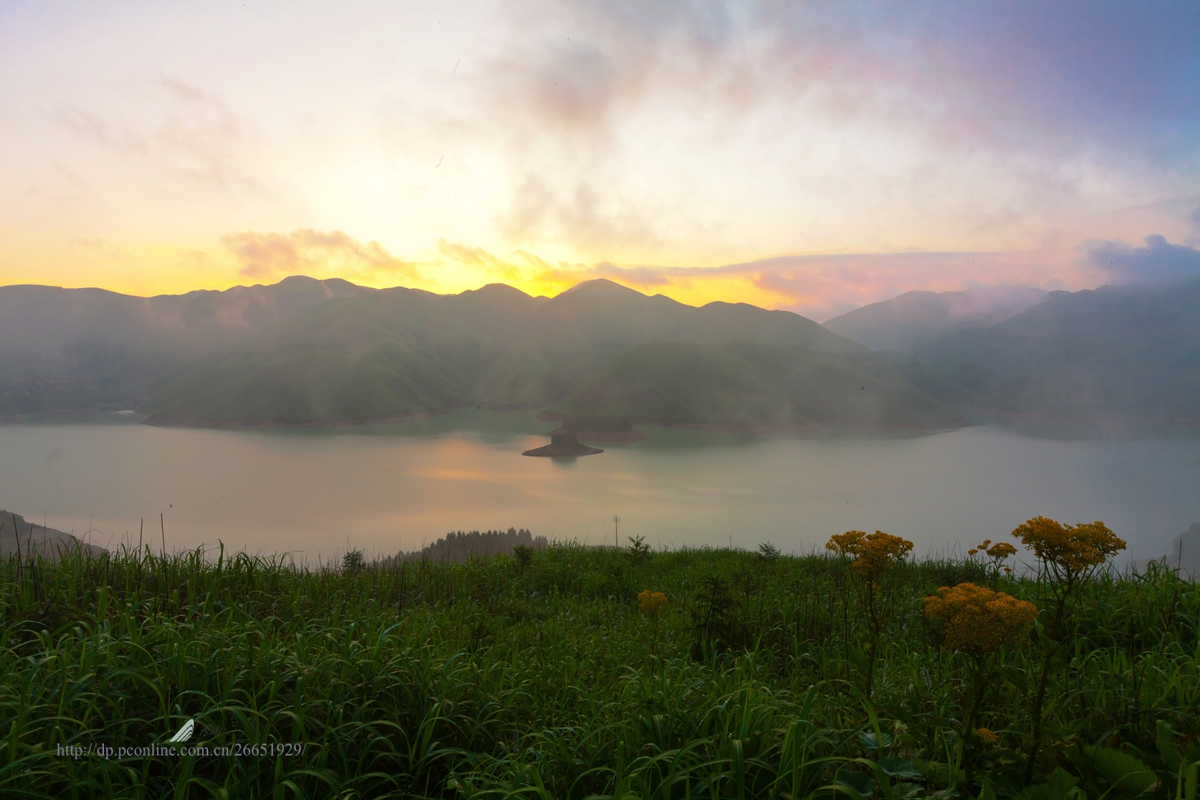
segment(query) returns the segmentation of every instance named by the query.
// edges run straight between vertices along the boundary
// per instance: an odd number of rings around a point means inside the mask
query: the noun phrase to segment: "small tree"
[[[359,549],[352,549],[344,554],[342,562],[343,573],[350,578],[361,573],[365,566],[365,561],[363,552]]]
[[[1043,648],[1043,658],[1032,713],[1032,735],[1024,776],[1025,786],[1032,784],[1035,761],[1043,732],[1043,711],[1052,660],[1065,639],[1075,597],[1079,589],[1097,568],[1126,547],[1126,542],[1118,537],[1100,521],[1075,525],[1064,525],[1052,519],[1040,516],[1028,520],[1012,532],[1033,553],[1039,562],[1038,580],[1045,589],[1052,613],[1039,641]]]
[[[630,543],[625,554],[631,563],[636,566],[641,564],[648,560],[651,554],[651,547],[645,543],[643,535],[637,537],[627,537]]]
[[[832,536],[825,547],[844,557],[852,557],[851,570],[858,580],[858,585],[867,617],[870,635],[868,662],[866,673],[866,697],[871,698],[874,668],[879,640],[886,620],[882,600],[881,584],[895,564],[911,552],[913,545],[911,541],[876,530],[875,534],[867,534],[862,531],[852,531]]]
[[[779,559],[781,555],[779,548],[772,543],[768,542],[764,542],[759,544],[758,555],[759,560],[766,563],[773,563]]]
[[[519,572],[524,573],[528,567],[532,559],[533,549],[526,545],[518,545],[513,548],[513,554],[516,558]]]
[[[973,734],[986,743],[994,741],[996,736],[986,729],[976,729],[980,709],[987,690],[994,680],[995,655],[1004,647],[1019,644],[1024,638],[1023,629],[1035,620],[1039,611],[1033,604],[996,591],[969,583],[962,583],[952,588],[940,587],[936,595],[925,598],[925,612],[928,617],[943,620],[943,644],[947,649],[965,654],[972,668],[964,684],[962,707],[967,710],[960,738],[961,758],[966,770],[966,784],[969,791],[973,780],[973,763],[968,745]]]

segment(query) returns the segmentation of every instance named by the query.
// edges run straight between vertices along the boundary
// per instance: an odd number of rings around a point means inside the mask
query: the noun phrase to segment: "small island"
[[[551,444],[526,451],[521,455],[537,457],[569,457],[582,456],[603,453],[602,449],[591,447],[580,443],[575,433],[567,431],[551,433]]]

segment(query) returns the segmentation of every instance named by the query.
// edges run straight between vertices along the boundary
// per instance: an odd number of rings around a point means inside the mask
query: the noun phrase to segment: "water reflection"
[[[537,535],[595,543],[612,541],[612,515],[621,515],[621,537],[643,535],[651,545],[737,545],[752,548],[767,540],[794,552],[820,546],[832,532],[883,529],[915,540],[918,554],[972,545],[984,538],[1001,539],[1028,516],[1041,513],[1071,522],[1103,519],[1129,542],[1133,557],[1161,555],[1172,538],[1200,518],[1200,441],[1080,442],[1039,440],[999,428],[972,428],[940,434],[823,434],[800,437],[764,437],[650,428],[648,441],[603,444],[606,453],[575,459],[528,458],[520,452],[543,445],[555,423],[537,421],[533,412],[492,412],[470,409],[398,425],[328,429],[224,431],[160,429],[135,424],[0,426],[0,506],[36,518],[46,513],[53,528],[84,531],[91,520],[110,546],[137,535],[138,521],[165,514],[168,546],[189,547],[223,540],[229,548],[332,556],[352,544],[374,554],[417,548],[451,530],[529,528]]]

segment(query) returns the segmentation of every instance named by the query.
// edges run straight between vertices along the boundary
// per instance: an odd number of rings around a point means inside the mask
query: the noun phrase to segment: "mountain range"
[[[978,414],[1100,428],[1196,423],[1200,411],[1200,280],[1167,287],[1123,286],[1067,294],[1015,287],[954,293],[913,292],[845,314],[822,325],[795,314],[722,301],[695,308],[659,295],[650,297],[605,280],[589,281],[553,298],[533,297],[499,283],[452,296],[402,288],[374,290],[343,281],[290,277],[277,284],[142,299],[100,290],[26,286],[0,287],[0,416],[13,417],[100,408],[139,408],[155,424],[216,426],[319,425],[392,420],[464,406],[542,409],[545,414],[624,418],[635,422],[742,429],[792,429],[818,425],[955,428]]]
[[[128,408],[138,404],[144,386],[183,361],[244,340],[247,336],[305,311],[330,298],[372,291],[338,279],[320,281],[294,276],[272,286],[235,287],[226,291],[196,291],[182,295],[141,298],[98,289],[69,289],[32,285],[0,286],[0,415],[34,414],[109,407]]]
[[[1125,284],[1075,292],[1053,292],[1040,295],[1002,292],[987,313],[965,311],[959,293],[910,293],[856,310],[827,322],[826,327],[872,347],[891,346],[893,363],[916,384],[956,405],[972,405],[1014,418],[1056,426],[1113,430],[1200,425],[1200,278],[1163,285]],[[940,392],[932,386],[949,378],[957,385]],[[987,297],[974,308],[988,308]],[[1014,299],[1029,303],[1022,310]]]
[[[380,420],[468,405],[496,408],[545,407],[549,413],[618,416],[640,422],[751,427],[820,424],[957,426],[964,422],[952,408],[916,388],[870,350],[797,315],[739,304],[713,303],[698,309],[661,296],[649,297],[606,280],[586,282],[554,298],[535,298],[500,284],[451,296],[399,288],[333,299],[305,313],[163,374],[147,388],[146,398],[156,424],[300,424]]]
[[[826,328],[867,346],[873,350],[893,350],[914,356],[930,343],[962,332],[986,328],[1008,319],[1042,302],[1053,294],[1068,294],[1064,292],[1050,293],[1024,286],[1000,286],[952,292],[910,291],[889,300],[870,304],[824,322]]]

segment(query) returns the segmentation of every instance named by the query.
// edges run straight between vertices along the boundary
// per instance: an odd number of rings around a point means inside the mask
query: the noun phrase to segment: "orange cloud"
[[[716,301],[744,302],[768,308],[787,309],[821,321],[857,307],[890,298],[911,290],[952,291],[981,286],[1021,285],[1044,289],[1078,289],[1098,285],[1104,278],[1096,268],[1085,261],[1078,250],[980,253],[902,253],[788,256],[715,267],[618,266],[605,261],[594,265],[561,264],[538,271],[521,289],[553,295],[587,279],[606,278],[641,291],[656,292],[693,305]]]
[[[299,229],[289,234],[246,232],[222,237],[221,243],[237,260],[240,274],[262,279],[317,272],[324,274],[333,273],[350,280],[377,282],[381,279],[404,278],[414,282],[426,282],[414,264],[397,258],[376,241],[363,243],[338,230],[325,233],[309,229]]]

